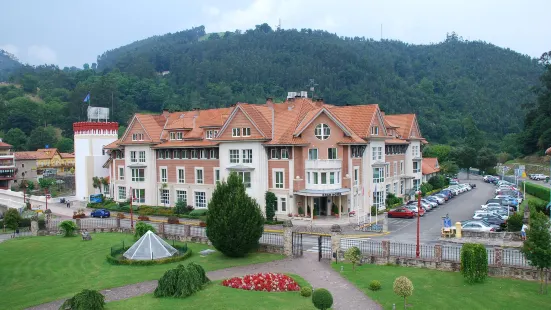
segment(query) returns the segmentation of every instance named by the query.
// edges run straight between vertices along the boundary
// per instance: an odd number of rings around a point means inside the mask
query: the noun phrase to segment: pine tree
[[[243,257],[252,250],[258,247],[258,242],[262,235],[263,231],[264,220],[259,206],[256,201],[247,195],[241,179],[234,172],[228,177],[227,182],[219,182],[212,196],[212,198],[208,206],[209,212],[207,219],[207,236],[215,248],[227,256],[232,257]]]
[[[530,224],[526,234],[526,239],[520,251],[524,254],[530,265],[535,267],[539,270],[540,278],[540,293],[544,294],[544,269],[549,269],[551,266],[551,242],[550,223],[548,218],[542,212],[535,212],[530,219]],[[545,285],[545,293],[547,292],[547,288]]]

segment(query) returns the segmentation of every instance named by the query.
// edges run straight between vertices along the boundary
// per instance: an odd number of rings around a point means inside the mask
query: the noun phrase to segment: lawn
[[[535,282],[500,278],[488,278],[485,283],[472,285],[466,284],[460,273],[439,271],[419,268],[391,266],[365,265],[358,267],[353,272],[351,264],[344,263],[344,271],[340,274],[353,283],[368,296],[383,305],[384,309],[391,309],[394,303],[399,310],[403,305],[403,299],[394,294],[392,287],[395,277],[406,276],[412,281],[414,288],[413,295],[407,299],[414,309],[479,309],[483,310],[498,309],[549,309],[549,295],[538,295],[539,283]],[[383,289],[375,292],[368,290],[368,284],[373,280],[380,280]],[[335,270],[340,271],[341,263],[332,265]]]
[[[537,197],[527,194],[526,194],[524,199],[519,208],[519,212],[523,213],[524,212],[524,208],[528,205],[528,201],[531,200],[535,201],[539,203],[545,203],[548,201],[545,201]]]
[[[229,309],[282,310],[295,310],[315,309],[310,298],[302,297],[299,292],[270,292],[248,291],[225,287],[221,285],[221,281],[213,281],[208,287],[194,295],[184,299],[172,298],[156,298],[151,294],[144,295],[137,297],[124,300],[107,303],[106,309],[111,310],[123,310],[146,309],[150,310],[161,309],[198,309],[221,310]],[[301,286],[307,284],[305,280],[295,275],[291,275],[297,282]]]
[[[166,270],[175,267],[178,263],[148,266],[114,266],[107,263],[105,257],[109,253],[110,247],[123,241],[130,245],[133,241],[133,236],[119,233],[92,234],[93,241],[82,241],[80,237],[64,238],[59,236],[33,237],[13,239],[0,243],[0,297],[3,309],[18,309],[40,304],[72,296],[83,289],[103,289],[155,279],[159,279]],[[179,263],[195,262],[200,264],[208,271],[236,266],[267,262],[283,258],[282,255],[274,254],[254,253],[245,258],[235,259],[227,258],[217,252],[206,257],[201,257],[198,252],[209,247],[206,245],[187,243],[194,254],[188,259]]]

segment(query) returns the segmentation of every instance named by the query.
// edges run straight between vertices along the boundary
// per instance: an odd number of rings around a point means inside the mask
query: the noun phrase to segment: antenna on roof
[[[277,29],[278,31],[281,30],[281,18],[279,18]]]
[[[316,84],[314,79],[309,79],[309,85],[308,85],[310,89],[310,90],[312,93],[312,99],[314,98],[315,92],[315,86],[318,86],[318,84]]]

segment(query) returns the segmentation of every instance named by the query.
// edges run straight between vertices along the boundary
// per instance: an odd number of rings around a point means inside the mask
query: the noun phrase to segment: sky
[[[205,25],[207,33],[250,29],[261,23],[267,23],[275,29],[280,22],[283,29],[301,28],[322,29],[343,36],[362,36],[378,40],[382,37],[414,44],[428,44],[442,42],[452,30],[467,40],[481,40],[537,58],[543,53],[551,50],[551,34],[548,14],[551,10],[551,1],[547,0],[369,0],[239,0],[228,1],[218,0],[77,0],[4,0],[0,6],[2,12],[0,20],[0,48],[12,53],[22,62],[34,65],[51,64],[82,67],[84,63],[93,63],[103,52],[151,36],[184,30],[196,26]]]

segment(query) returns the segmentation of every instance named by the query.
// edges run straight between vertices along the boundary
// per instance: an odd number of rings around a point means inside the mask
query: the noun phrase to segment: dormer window
[[[206,139],[212,139],[216,137],[218,133],[218,130],[207,130],[206,133]]]
[[[371,135],[379,135],[379,127],[377,126],[372,126],[371,129]]]
[[[170,139],[173,140],[182,140],[183,138],[183,133],[181,132],[170,132]]]
[[[315,135],[318,139],[322,140],[326,140],[330,135],[330,129],[328,125],[324,124],[318,124],[315,128]]]
[[[133,133],[132,136],[132,141],[143,141],[144,139],[144,134],[142,133]]]
[[[244,138],[245,137],[247,137],[251,135],[251,131],[250,128],[242,128]]]
[[[232,128],[232,137],[240,137],[241,135],[241,128]]]

